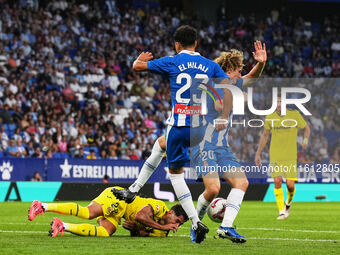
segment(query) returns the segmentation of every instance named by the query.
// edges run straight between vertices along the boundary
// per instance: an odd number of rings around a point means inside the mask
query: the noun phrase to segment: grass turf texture
[[[210,231],[206,240],[200,245],[190,243],[189,238],[190,222],[185,223],[176,234],[172,234],[167,238],[130,238],[128,232],[120,226],[115,234],[111,238],[83,237],[77,236],[67,233],[62,237],[52,238],[47,235],[52,218],[57,216],[65,222],[76,223],[90,222],[96,224],[95,220],[87,221],[71,216],[60,215],[53,213],[46,213],[44,217],[40,215],[31,223],[27,218],[27,213],[30,203],[12,202],[0,203],[0,254],[129,254],[234,254],[340,254],[340,203],[321,202],[307,203],[293,203],[291,216],[283,221],[276,220],[277,212],[275,203],[251,202],[244,202],[235,223],[238,227],[239,233],[249,238],[246,244],[235,244],[228,240],[214,239],[218,224],[213,222],[206,216],[203,222],[209,226]],[[86,206],[88,203],[83,201],[79,203]]]

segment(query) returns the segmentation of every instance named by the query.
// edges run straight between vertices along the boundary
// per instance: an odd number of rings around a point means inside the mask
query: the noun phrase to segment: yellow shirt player
[[[90,224],[78,224],[66,223],[57,218],[54,218],[51,225],[50,235],[55,238],[60,232],[63,236],[64,231],[70,232],[78,235],[89,236],[98,236],[107,237],[113,234],[121,223],[121,218],[125,219],[122,226],[129,231],[131,236],[149,236],[166,237],[170,230],[177,231],[180,226],[189,219],[188,217],[180,204],[176,204],[169,210],[163,201],[150,198],[145,198],[137,197],[132,203],[128,204],[116,198],[111,191],[112,187],[106,189],[86,207],[80,205],[75,203],[43,203],[39,201],[33,201],[29,211],[28,218],[31,222],[36,216],[45,212],[53,212],[68,215],[72,215],[84,219],[92,219],[97,218],[98,226]],[[122,187],[114,187],[120,189]]]
[[[281,98],[278,96],[278,103],[276,111],[266,117],[264,128],[264,131],[260,139],[255,158],[256,165],[261,165],[261,153],[266,145],[271,132],[271,140],[269,154],[270,168],[275,186],[274,191],[279,212],[278,220],[287,218],[290,213],[291,202],[295,193],[295,183],[298,179],[297,172],[297,137],[299,128],[304,130],[304,139],[302,147],[305,151],[307,147],[310,134],[310,129],[306,122],[297,110],[287,110],[284,116],[281,115]],[[284,204],[284,196],[282,188],[282,177],[286,177],[287,191],[288,196],[286,202]]]

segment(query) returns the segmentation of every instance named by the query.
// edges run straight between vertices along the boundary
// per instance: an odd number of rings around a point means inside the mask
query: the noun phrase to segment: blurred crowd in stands
[[[312,98],[310,108],[313,115],[307,118],[312,130],[309,149],[305,151],[299,150],[299,161],[304,162],[339,162],[340,146],[340,83],[333,78],[340,77],[340,25],[338,17],[326,17],[320,22],[311,22],[300,17],[293,17],[275,10],[267,14],[267,18],[259,18],[252,15],[246,17],[241,14],[235,19],[230,19],[223,14],[223,7],[216,24],[185,16],[182,11],[154,6],[134,7],[110,0],[94,1],[49,1],[43,5],[37,0],[0,1],[0,156],[17,157],[58,158],[71,157],[95,159],[146,159],[150,154],[154,141],[164,133],[166,119],[171,108],[168,80],[155,74],[133,72],[130,67],[141,51],[151,51],[155,58],[175,54],[172,35],[180,24],[191,24],[199,30],[198,51],[207,58],[214,59],[223,51],[234,48],[244,51],[245,74],[256,64],[252,57],[253,41],[259,40],[267,44],[268,60],[262,77],[310,79]],[[241,161],[252,162],[262,128],[237,128],[231,130],[229,141],[232,148]],[[326,90],[322,85],[326,79],[334,79]],[[262,97],[258,89],[258,98]]]

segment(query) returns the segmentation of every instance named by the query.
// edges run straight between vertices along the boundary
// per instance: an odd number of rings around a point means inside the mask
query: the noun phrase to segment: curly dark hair
[[[174,34],[174,38],[175,42],[179,42],[184,48],[190,46],[194,46],[197,39],[197,33],[196,29],[190,26],[186,25],[185,25],[177,28]]]
[[[178,216],[183,216],[184,218],[185,223],[188,219],[188,216],[181,205],[179,204],[175,204],[177,205],[172,206],[170,210],[174,211],[177,217]]]

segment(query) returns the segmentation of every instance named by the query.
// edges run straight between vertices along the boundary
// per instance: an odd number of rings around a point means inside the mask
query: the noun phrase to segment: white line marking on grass
[[[249,230],[268,231],[274,231],[293,232],[313,233],[340,233],[340,231],[334,230],[316,230],[296,229],[292,229],[272,228],[253,228],[242,227],[236,229],[245,230]],[[31,225],[44,226],[48,224],[49,223],[42,223],[22,222],[0,222],[0,225]],[[190,229],[190,227],[181,227],[181,229]]]
[[[337,242],[340,240],[334,240],[316,239],[306,239],[288,238],[282,238],[260,237],[247,237],[247,239],[254,240],[270,240],[287,241],[296,241],[313,242]],[[189,235],[175,235],[173,236],[185,237],[189,237]],[[214,238],[216,237],[208,236],[206,237],[209,238]]]
[[[42,234],[41,233],[47,234],[49,232],[47,231],[22,231],[6,230],[0,230],[0,233],[18,233],[27,234],[38,233]]]
[[[252,230],[256,230],[273,231],[277,231],[294,232],[298,232],[315,233],[340,233],[340,231],[326,230],[306,230],[290,229],[272,228],[239,228],[237,229]]]
[[[294,241],[313,242],[337,242],[340,240],[334,240],[316,239],[306,239],[288,238],[279,238],[261,237],[249,237],[246,239],[255,240],[269,240],[288,241]],[[27,234],[37,233],[42,234],[47,234],[47,231],[27,231],[9,230],[0,230],[0,233],[13,233],[18,234],[16,233]],[[189,237],[189,235],[172,235],[175,237]],[[215,237],[208,236],[208,238],[213,238]],[[128,234],[127,237],[129,237]]]
[[[37,223],[25,222],[27,223],[21,222],[0,222],[0,225],[47,225],[48,223]]]
[[[249,230],[268,231],[274,231],[293,232],[313,233],[340,233],[340,231],[334,230],[314,230],[296,229],[292,229],[272,228],[253,228],[242,227],[236,229],[245,230]],[[44,226],[48,224],[49,223],[42,223],[22,222],[0,222],[0,225],[31,225]],[[190,227],[181,227],[181,229],[190,229]]]
[[[311,230],[291,229],[273,228],[243,228],[241,227],[236,229],[245,230],[250,230],[267,231],[275,231],[292,232],[297,232],[314,233],[340,233],[340,231],[332,230]],[[181,229],[190,229],[190,227],[181,227]]]
[[[278,238],[262,237],[250,237],[247,239],[257,239],[268,240],[272,240],[289,241],[297,241],[314,242],[338,242],[339,240],[316,239],[311,239],[305,238],[307,239],[288,238]]]

